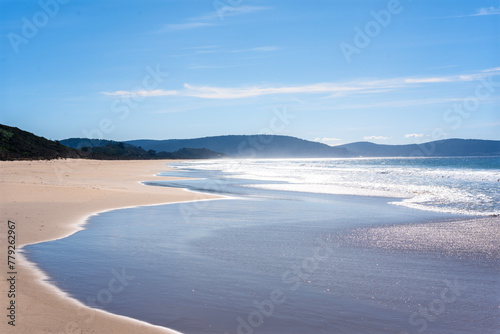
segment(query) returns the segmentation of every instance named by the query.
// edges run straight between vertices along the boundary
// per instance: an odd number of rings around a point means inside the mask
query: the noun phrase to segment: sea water
[[[49,275],[53,283],[87,305],[188,333],[496,333],[499,329],[499,270],[498,243],[490,242],[499,236],[498,221],[493,218],[488,224],[476,223],[492,238],[478,239],[454,252],[437,247],[420,248],[423,239],[431,245],[443,245],[441,227],[474,228],[473,216],[498,214],[498,159],[483,158],[435,159],[220,160],[177,163],[177,171],[165,174],[186,177],[191,179],[148,183],[157,186],[172,186],[227,195],[227,199],[124,209],[92,216],[85,229],[67,238],[25,247],[26,256]]]
[[[379,196],[401,198],[391,204],[432,211],[476,215],[499,215],[500,189],[500,157],[454,157],[450,158],[371,158],[349,159],[245,160],[214,160],[176,164],[180,168],[184,167],[199,170],[212,171],[212,178],[217,170],[225,177],[245,179],[273,181],[250,186],[266,189],[332,194],[346,194],[368,196]]]

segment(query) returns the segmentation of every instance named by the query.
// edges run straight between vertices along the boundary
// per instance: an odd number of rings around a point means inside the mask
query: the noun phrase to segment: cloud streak
[[[200,16],[187,19],[185,22],[172,24],[167,24],[156,33],[165,33],[174,31],[196,29],[205,27],[218,26],[222,24],[219,19],[219,13],[215,12]],[[224,17],[243,15],[250,14],[262,11],[271,9],[271,7],[259,6],[238,6],[232,7],[228,6],[224,12]]]
[[[488,7],[484,7],[477,10],[476,13],[472,14],[454,16],[440,17],[438,18],[457,18],[474,17],[483,16],[496,15],[500,15],[500,6],[496,7],[492,6]]]
[[[500,7],[499,5],[496,9],[494,6],[490,6],[492,7],[487,7],[481,8],[478,10],[476,14],[470,15],[472,16],[476,16],[495,15],[500,15]]]
[[[166,27],[162,30],[166,32],[178,30],[185,30],[198,28],[211,26],[215,26],[217,24],[205,22],[193,22],[191,23],[171,24],[164,26]]]
[[[245,5],[241,6],[226,6],[225,9],[224,14],[222,14],[226,17],[229,16],[233,16],[249,14],[269,10],[273,7],[265,6],[252,6],[248,5],[244,6]],[[210,14],[206,17],[213,18],[217,18],[219,17],[219,13],[215,12],[212,14]]]
[[[184,48],[191,52],[184,54],[171,55],[174,57],[187,57],[196,55],[215,54],[246,54],[269,53],[277,51],[283,49],[278,46],[260,46],[244,49],[237,49],[231,50],[225,49],[219,46],[201,46],[197,47]],[[180,26],[174,29],[183,29],[182,25],[178,25]]]
[[[342,139],[336,138],[330,138],[326,137],[324,138],[318,138],[314,139],[314,141],[326,144],[330,146],[334,146],[341,145],[343,144],[339,142],[343,140]]]
[[[206,99],[236,99],[251,98],[269,95],[290,94],[288,95],[303,94],[325,94],[330,97],[337,97],[355,93],[368,94],[399,89],[414,86],[431,85],[441,83],[455,83],[476,81],[489,75],[500,75],[500,67],[485,70],[467,75],[443,76],[441,77],[399,78],[379,80],[372,80],[356,81],[340,83],[321,83],[304,85],[288,86],[251,86],[234,88],[230,87],[200,86],[185,83],[183,89],[179,90],[161,90],[161,89],[149,91],[128,91],[102,92],[106,95],[121,96],[132,96],[151,97],[177,95],[182,96]]]
[[[386,140],[390,139],[389,137],[381,136],[366,136],[365,135],[364,140]]]
[[[405,138],[419,138],[424,136],[425,135],[421,133],[419,134],[405,134]]]
[[[149,97],[166,96],[179,95],[178,91],[172,90],[167,90],[158,89],[154,90],[148,90],[126,91],[104,92],[102,92],[102,94],[110,96],[134,97]]]
[[[252,52],[271,52],[280,50],[280,48],[276,46],[261,46],[263,47],[258,47],[247,49],[235,50],[229,51],[232,53]]]

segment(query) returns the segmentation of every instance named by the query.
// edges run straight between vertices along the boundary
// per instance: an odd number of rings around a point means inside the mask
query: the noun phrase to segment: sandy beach
[[[0,162],[2,229],[0,233],[0,242],[3,254],[0,261],[2,279],[0,284],[2,309],[2,320],[0,326],[0,332],[5,333],[177,333],[166,329],[87,307],[67,296],[46,282],[38,269],[20,258],[18,251],[22,246],[65,237],[81,229],[87,217],[98,212],[124,207],[208,199],[210,195],[193,193],[180,189],[145,186],[139,182],[166,179],[154,175],[167,169],[166,165],[167,161],[100,161],[78,160],[54,160],[50,161],[24,161]],[[7,297],[10,286],[7,280],[7,244],[8,220],[15,222],[16,244],[15,327],[8,325],[7,308],[11,299]]]

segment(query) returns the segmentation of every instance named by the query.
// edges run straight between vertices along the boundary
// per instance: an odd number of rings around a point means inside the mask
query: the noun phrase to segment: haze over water
[[[189,162],[178,166],[206,170],[217,170],[232,178],[274,181],[248,186],[264,189],[282,190],[311,193],[344,194],[402,198],[391,203],[430,211],[476,215],[500,215],[498,203],[500,202],[500,157],[454,157],[452,158],[375,158],[341,159],[238,160]]]
[[[488,239],[474,238],[473,242],[443,244],[440,238],[444,229],[481,229],[494,240],[499,238],[498,220],[472,220],[458,224],[454,221],[472,217],[458,214],[487,215],[498,212],[498,158],[452,158],[448,159],[352,159],[232,161],[228,160],[181,163],[182,170],[166,174],[196,178],[186,180],[148,183],[160,186],[173,186],[231,195],[231,199],[116,210],[91,217],[85,229],[67,238],[26,247],[27,256],[42,268],[60,288],[88,305],[90,300],[103,309],[188,333],[493,333],[499,330],[498,288],[499,259],[498,244]],[[105,299],[104,291],[117,271],[130,278],[124,290]]]

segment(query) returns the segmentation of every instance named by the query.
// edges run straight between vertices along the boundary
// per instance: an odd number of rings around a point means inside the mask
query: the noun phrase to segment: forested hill
[[[83,143],[77,147],[69,147],[60,142],[47,139],[17,128],[0,124],[0,160],[46,160],[64,158],[76,158],[106,160],[139,160],[162,159],[207,159],[220,158],[225,155],[205,149],[182,148],[171,152],[157,152],[153,150],[148,150],[128,144],[114,141],[104,141],[84,139],[79,139],[73,142]]]
[[[352,156],[346,148],[333,147],[320,143],[287,136],[269,135],[231,135],[227,136],[222,136],[208,137],[193,139],[147,140],[136,140],[126,141],[126,143],[142,147],[147,150],[152,149],[158,151],[173,151],[183,148],[205,148],[214,151],[223,153],[229,157],[240,158],[310,158],[333,157],[348,157]]]
[[[67,147],[56,141],[49,140],[20,129],[0,124],[0,160],[41,160],[63,158],[77,158],[81,157],[80,152],[74,148]]]
[[[357,156],[370,157],[404,157],[427,156],[435,157],[458,156],[500,156],[500,141],[490,140],[462,139],[447,139],[419,144],[401,145],[383,145],[366,142],[358,142],[339,146],[345,148]]]

